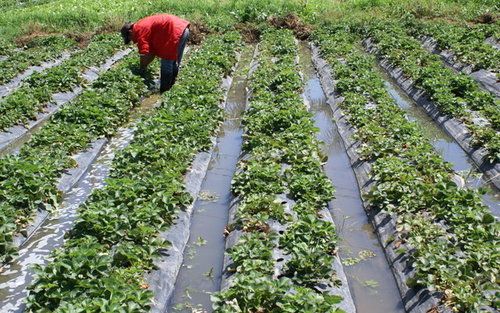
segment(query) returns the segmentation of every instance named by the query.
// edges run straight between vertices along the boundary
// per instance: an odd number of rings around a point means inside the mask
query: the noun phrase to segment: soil
[[[472,22],[478,24],[492,24],[499,20],[499,16],[489,12],[485,13],[484,13],[476,17]]]
[[[23,35],[20,36],[15,39],[15,43],[16,45],[21,47],[29,45],[34,39],[41,37],[52,35],[53,33],[44,28],[42,24],[36,23],[30,23],[27,28]]]
[[[260,41],[261,31],[256,25],[249,23],[240,23],[235,25],[235,28],[240,32],[242,36],[244,41],[249,44],[254,44],[259,42]]]
[[[210,30],[203,23],[196,21],[192,22],[189,27],[190,33],[189,44],[199,45],[204,39],[206,35],[210,33]]]
[[[20,47],[29,46],[35,39],[48,36],[62,34],[57,32],[47,30],[41,25],[37,23],[32,23],[34,24],[30,24],[26,32],[22,35],[15,39],[15,44]],[[68,33],[64,33],[68,38],[72,39],[77,43],[80,48],[85,48],[89,43],[92,37],[96,33],[92,32],[83,32],[79,33],[69,32]],[[109,30],[98,30],[97,33],[109,32]]]
[[[292,30],[297,38],[301,40],[306,40],[310,37],[312,30],[310,26],[302,22],[299,17],[291,13],[281,17],[274,16],[269,18],[268,21],[271,25],[277,28],[283,28]]]
[[[66,34],[66,36],[76,41],[78,45],[80,48],[84,48],[87,47],[90,42],[92,37],[95,34],[92,32],[83,32],[81,33],[70,33]]]
[[[103,25],[99,27],[96,31],[97,34],[110,33],[115,32],[119,32],[124,23],[128,21],[120,17],[110,17],[106,19],[106,20],[103,24]]]

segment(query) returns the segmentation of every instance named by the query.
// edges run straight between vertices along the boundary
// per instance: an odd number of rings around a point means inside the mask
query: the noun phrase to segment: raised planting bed
[[[28,78],[24,80],[21,86],[13,92],[0,100],[0,129],[8,133],[14,132],[9,128],[19,124],[25,124],[32,120],[36,120],[39,114],[47,108],[50,113],[50,105],[53,104],[57,105],[75,97],[81,90],[82,85],[95,80],[98,67],[103,64],[118,51],[121,46],[120,38],[116,35],[96,35],[87,48],[76,53],[69,59],[56,66],[39,73],[35,73]]]
[[[12,92],[20,86],[23,80],[35,73],[41,72],[45,70],[53,67],[58,65],[71,57],[71,52],[65,52],[57,58],[53,60],[46,61],[42,63],[37,65],[31,66],[25,70],[25,71],[18,75],[7,83],[0,86],[0,99],[6,96]]]
[[[391,24],[374,25],[366,35],[371,37],[363,42],[367,49],[378,56],[384,63],[398,73],[399,77],[392,76],[400,82],[405,79],[405,84],[414,89],[412,97],[416,100],[432,102],[436,109],[436,113],[447,119],[454,118],[461,129],[450,134],[457,138],[458,144],[465,142],[468,148],[463,144],[464,150],[472,155],[476,150],[480,150],[478,157],[473,157],[480,168],[497,170],[500,157],[500,107],[497,100],[489,93],[481,90],[471,78],[464,74],[456,74],[451,69],[445,68],[440,59],[423,48],[419,41],[408,36],[399,26]],[[492,178],[496,179],[494,172]]]
[[[398,283],[407,312],[452,312],[468,312],[480,309],[496,310],[494,290],[498,290],[498,284],[490,277],[498,271],[498,260],[495,256],[498,243],[498,224],[481,201],[480,195],[476,191],[459,188],[452,180],[453,172],[450,166],[442,160],[427,141],[415,123],[407,120],[403,111],[395,104],[386,91],[382,80],[374,69],[375,59],[361,51],[359,37],[345,31],[345,25],[338,25],[314,34],[315,42],[321,47],[321,52],[316,49],[314,58],[342,137],[345,143],[361,189],[365,192],[364,198],[366,210],[376,229]]]
[[[62,193],[68,191],[83,174],[105,143],[102,138],[111,136],[119,126],[126,122],[132,108],[138,105],[148,91],[146,84],[141,78],[133,74],[137,66],[132,58],[128,58],[101,76],[69,105],[58,111],[42,129],[31,137],[16,155],[9,155],[0,159],[0,208],[3,225],[1,234],[0,253],[2,262],[9,261],[15,252],[14,240],[18,247],[31,235],[46,217],[49,212],[58,206]]]
[[[161,310],[167,299],[159,286],[149,279],[153,272],[162,269],[162,263],[169,254],[169,244],[161,235],[176,222],[177,213],[192,205],[192,199],[185,185],[185,176],[196,155],[212,145],[212,137],[222,118],[221,102],[223,97],[220,80],[229,73],[236,61],[235,49],[241,41],[238,34],[230,32],[223,35],[209,37],[198,51],[192,53],[189,63],[184,67],[182,76],[172,90],[165,95],[162,105],[138,124],[134,139],[114,160],[111,173],[105,187],[95,192],[79,210],[79,217],[64,246],[53,254],[53,261],[47,267],[38,269],[38,278],[31,288],[27,309],[36,312],[42,312],[47,310],[132,311]]]
[[[223,273],[222,291],[212,296],[215,312],[252,312],[265,308],[270,312],[355,312],[343,272],[337,257],[335,228],[326,205],[333,196],[333,187],[321,168],[318,143],[315,137],[316,130],[301,96],[302,82],[296,61],[297,47],[292,31],[282,30],[267,30],[264,34],[259,49],[258,67],[251,77],[252,96],[250,100],[250,107],[244,115],[243,122],[245,131],[243,149],[238,171],[233,179],[232,188],[236,198],[232,203],[226,241],[227,253]]]
[[[0,62],[0,85],[4,85],[31,67],[38,66],[48,61],[55,60],[62,56],[64,52],[75,46],[77,42],[61,35],[53,35],[51,36],[45,36],[36,38],[30,42],[28,44],[24,49],[9,49],[6,54],[6,59]]]
[[[492,35],[492,31],[484,25],[476,25],[472,26],[452,24],[447,22],[437,21],[425,21],[414,19],[408,19],[402,22],[409,34],[417,38],[428,37],[432,38],[436,49],[443,51],[449,51],[450,54],[449,59],[453,63],[460,63],[468,66],[471,72],[482,70],[490,70],[496,73],[500,72],[500,52],[485,41]]]
[[[23,125],[17,125],[10,127],[4,132],[0,132],[0,155],[16,153],[22,145],[29,139],[31,135],[37,132],[50,118],[54,114],[65,105],[77,97],[84,89],[81,85],[69,92],[52,94],[52,101],[45,107],[32,119],[28,121]],[[129,54],[130,50],[127,49],[116,53],[103,64],[96,68],[92,68],[85,71],[83,75],[86,77],[86,83],[90,84],[96,80],[100,74],[108,70],[117,62]]]
[[[474,70],[473,66],[469,64],[456,61],[456,57],[454,51],[440,49],[437,42],[434,38],[426,36],[421,36],[420,39],[423,44],[424,48],[433,53],[441,56],[446,65],[455,70],[468,75],[473,79],[485,90],[493,94],[496,98],[500,97],[500,83],[497,78],[500,73],[498,70],[484,69]],[[496,52],[500,55],[500,51],[493,49]]]

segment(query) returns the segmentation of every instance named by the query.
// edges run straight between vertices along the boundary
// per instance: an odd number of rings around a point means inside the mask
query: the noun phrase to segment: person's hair
[[[131,37],[130,32],[133,26],[133,23],[129,22],[126,22],[121,29],[121,35],[123,39],[125,44],[129,44],[131,40]]]

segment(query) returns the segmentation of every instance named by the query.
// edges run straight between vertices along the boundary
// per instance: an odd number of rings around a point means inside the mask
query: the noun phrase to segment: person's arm
[[[155,56],[152,54],[141,54],[140,57],[140,70],[143,72],[145,72],[149,64],[154,60]]]
[[[149,64],[154,60],[154,55],[150,53],[149,39],[149,30],[135,25],[133,30],[140,56],[140,70],[144,74]]]

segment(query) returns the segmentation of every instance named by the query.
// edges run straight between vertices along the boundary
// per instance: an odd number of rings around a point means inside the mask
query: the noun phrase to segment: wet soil
[[[449,162],[456,173],[461,176],[466,188],[480,189],[484,194],[482,195],[483,203],[490,208],[491,212],[498,218],[500,215],[500,193],[496,187],[491,184],[485,176],[480,172],[475,164],[457,142],[450,136],[426,114],[424,110],[418,105],[401,90],[394,81],[383,72],[383,70],[379,69],[384,80],[386,88],[399,107],[405,111],[408,119],[417,123],[420,127],[426,137],[445,161]]]
[[[241,151],[243,130],[241,124],[241,117],[246,108],[247,102],[247,76],[254,49],[248,48],[244,50],[231,85],[225,107],[225,120],[219,132],[216,145],[191,218],[191,231],[189,240],[184,253],[184,261],[178,275],[170,305],[170,312],[211,312],[210,294],[220,290],[225,245],[224,230],[227,224],[230,203],[233,198],[231,190],[231,183]]]
[[[333,120],[331,108],[326,104],[326,97],[311,60],[311,52],[306,43],[301,43],[300,55],[302,69],[306,83],[304,96],[310,108],[316,126],[319,130],[318,138],[322,143],[322,154],[328,157],[323,169],[335,188],[335,198],[330,202],[329,207],[336,225],[340,248],[339,253],[342,261],[356,309],[358,313],[401,313],[405,312],[394,277],[373,228],[366,215],[357,182],[344,146]]]
[[[71,229],[77,216],[77,209],[89,196],[93,190],[104,187],[105,181],[109,174],[110,168],[116,152],[125,148],[133,138],[135,123],[141,118],[152,111],[159,99],[159,95],[153,95],[144,100],[132,113],[129,125],[119,129],[81,179],[64,197],[59,209],[51,214],[38,229],[21,247],[18,252],[18,257],[8,264],[0,268],[0,312],[16,313],[24,312],[25,306],[24,302],[28,294],[27,288],[34,279],[34,265],[43,265],[50,261],[49,256],[53,250],[63,245],[65,233]]]

